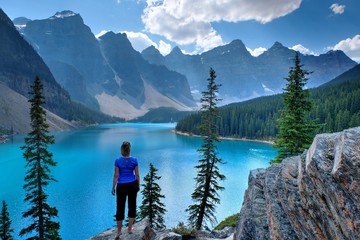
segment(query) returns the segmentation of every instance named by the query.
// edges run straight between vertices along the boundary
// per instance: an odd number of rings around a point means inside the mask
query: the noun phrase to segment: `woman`
[[[132,226],[134,222],[136,215],[136,201],[137,193],[140,188],[140,178],[137,159],[133,157],[130,157],[131,146],[129,142],[123,142],[121,148],[121,155],[123,156],[115,160],[115,166],[113,182],[112,190],[112,194],[115,195],[115,185],[116,187],[117,206],[116,215],[117,226],[118,228],[118,233],[115,239],[119,239],[121,235],[122,223],[124,219],[124,215],[126,199],[128,196],[128,215],[129,219],[128,224],[128,233],[131,234],[132,232]]]

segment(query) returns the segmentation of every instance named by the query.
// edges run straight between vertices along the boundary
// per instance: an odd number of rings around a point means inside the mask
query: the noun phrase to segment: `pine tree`
[[[203,138],[203,145],[197,150],[201,155],[201,159],[198,160],[199,164],[195,167],[197,170],[197,175],[195,178],[196,185],[192,196],[193,204],[188,207],[186,211],[190,213],[188,218],[190,225],[199,231],[203,226],[204,222],[208,221],[212,224],[216,223],[215,210],[216,204],[220,203],[219,193],[218,192],[224,189],[218,182],[226,177],[219,172],[218,164],[223,163],[222,159],[218,158],[217,153],[217,148],[215,144],[219,139],[217,132],[216,121],[218,117],[217,108],[217,102],[221,100],[217,98],[218,90],[221,85],[215,83],[216,75],[214,70],[210,67],[207,89],[207,91],[202,92],[201,104],[202,104],[201,110],[202,118],[200,127]]]
[[[299,53],[298,55],[297,51],[294,60],[294,66],[290,68],[289,75],[285,79],[287,82],[283,95],[284,103],[284,107],[281,112],[281,115],[278,121],[278,126],[279,132],[276,137],[274,146],[278,148],[278,154],[275,160],[272,160],[271,163],[280,163],[284,158],[300,154],[310,145],[314,136],[314,132],[317,127],[312,121],[308,120],[308,114],[312,107],[312,105],[309,99],[309,94],[308,90],[304,88],[308,80],[307,75],[312,73],[302,69],[304,67],[300,63]]]
[[[25,178],[25,183],[23,187],[26,193],[24,201],[30,205],[30,209],[23,213],[23,218],[32,218],[32,223],[20,231],[20,236],[35,234],[37,234],[27,239],[60,239],[59,232],[60,224],[51,219],[58,216],[58,212],[55,207],[51,207],[47,202],[48,195],[46,194],[45,189],[48,186],[50,182],[56,181],[50,172],[50,167],[56,166],[56,162],[52,160],[52,153],[48,151],[48,145],[54,143],[54,137],[49,134],[48,125],[46,122],[46,113],[42,106],[45,102],[42,93],[43,86],[38,76],[31,87],[31,88],[31,93],[32,97],[29,101],[31,105],[30,111],[31,125],[32,129],[25,139],[25,145],[21,147],[24,151],[23,155],[26,160],[26,164],[27,170]]]
[[[149,169],[149,173],[144,177],[144,184],[142,184],[143,188],[142,192],[143,198],[142,203],[140,207],[140,219],[147,217],[149,221],[151,227],[157,229],[164,229],[165,227],[163,215],[164,215],[166,211],[165,206],[161,201],[162,198],[165,198],[165,196],[161,194],[161,189],[157,182],[157,181],[161,179],[161,176],[157,176],[157,169],[150,163]]]
[[[13,238],[11,234],[13,233],[13,230],[11,228],[11,222],[7,208],[7,205],[5,201],[3,199],[2,205],[2,209],[0,219],[0,238],[3,240],[12,240]]]

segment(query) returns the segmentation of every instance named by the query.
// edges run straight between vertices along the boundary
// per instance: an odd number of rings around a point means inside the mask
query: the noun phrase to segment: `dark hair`
[[[129,156],[130,154],[131,145],[130,142],[124,141],[122,144],[121,148],[121,152],[122,156]]]

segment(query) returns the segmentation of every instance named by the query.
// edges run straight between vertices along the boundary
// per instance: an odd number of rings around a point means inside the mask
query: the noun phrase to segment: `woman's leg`
[[[121,221],[117,221],[117,225],[118,231],[116,239],[119,239],[117,238],[121,236],[119,235],[123,234],[121,232],[122,228],[122,224],[123,220],[119,220]]]
[[[126,203],[127,191],[125,187],[121,184],[117,184],[116,192],[117,200],[116,216],[118,231],[118,237],[121,233],[122,225],[122,223],[124,219],[125,203]]]
[[[128,232],[131,233],[132,231],[132,226],[134,222],[136,215],[136,205],[137,193],[138,189],[137,182],[134,182],[136,183],[131,184],[128,189],[128,218],[129,216]]]
[[[129,217],[128,229],[128,233],[132,233],[132,228],[135,218],[131,218]]]

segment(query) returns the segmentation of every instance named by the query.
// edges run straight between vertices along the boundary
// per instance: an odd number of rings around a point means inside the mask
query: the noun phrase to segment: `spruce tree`
[[[20,231],[20,236],[31,235],[28,239],[60,239],[59,233],[60,223],[51,220],[59,214],[55,207],[51,207],[47,202],[48,196],[45,191],[45,188],[52,182],[56,181],[54,177],[51,174],[50,167],[56,166],[56,162],[52,158],[52,153],[48,151],[48,145],[54,144],[54,136],[50,135],[48,130],[49,126],[46,122],[46,111],[41,107],[45,102],[42,94],[43,86],[38,76],[31,87],[31,88],[31,93],[32,97],[29,101],[31,105],[30,111],[31,127],[32,129],[25,139],[25,145],[21,147],[24,151],[23,155],[26,160],[26,166],[27,170],[25,178],[25,183],[23,187],[26,193],[24,201],[30,205],[29,209],[23,213],[23,218],[31,218],[31,224]]]
[[[311,121],[310,122],[308,114],[312,107],[312,105],[309,99],[309,93],[305,86],[308,80],[307,75],[312,73],[303,69],[303,66],[300,62],[299,55],[297,51],[294,60],[294,66],[290,68],[288,77],[284,79],[288,82],[287,83],[283,95],[284,103],[284,107],[281,112],[281,116],[278,120],[278,126],[279,132],[275,140],[274,147],[279,148],[278,153],[275,160],[272,160],[271,163],[280,163],[284,158],[300,154],[307,148],[308,148],[312,141],[314,136],[314,131],[318,126]]]
[[[219,137],[217,131],[216,121],[218,117],[217,108],[217,104],[220,100],[217,96],[220,85],[215,83],[216,76],[215,72],[211,67],[210,69],[207,87],[207,91],[202,92],[201,105],[201,122],[200,127],[203,138],[203,144],[198,150],[201,156],[196,167],[197,175],[195,178],[196,185],[192,195],[193,204],[188,207],[186,211],[190,214],[188,218],[191,226],[198,230],[200,230],[203,226],[204,222],[216,223],[215,210],[216,204],[220,203],[219,191],[223,190],[223,187],[219,185],[219,180],[224,180],[225,176],[220,173],[218,165],[223,163],[222,159],[217,157],[217,151],[216,142],[219,142]]]
[[[144,183],[142,184],[143,188],[142,192],[143,198],[142,203],[140,207],[140,219],[147,217],[149,221],[151,227],[157,229],[164,229],[165,227],[163,215],[164,215],[166,211],[165,206],[160,200],[166,196],[161,194],[161,189],[157,182],[157,181],[161,179],[161,176],[157,176],[157,169],[150,163],[149,169],[149,173],[144,177]]]
[[[11,228],[11,222],[7,208],[7,205],[5,201],[3,199],[2,205],[2,209],[0,219],[0,238],[3,240],[12,240],[13,238],[11,234],[13,233],[13,230]]]

